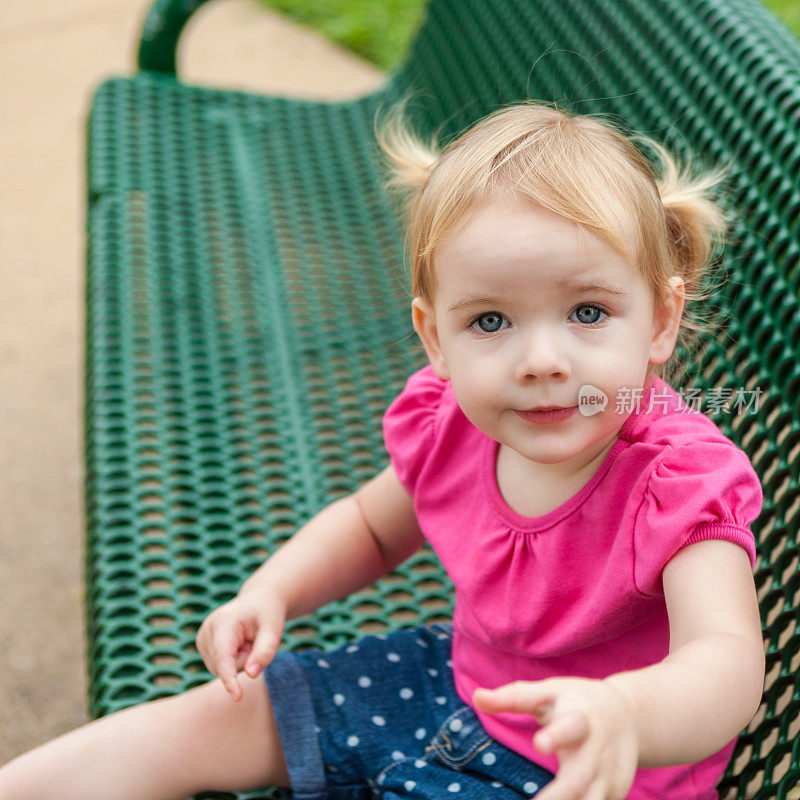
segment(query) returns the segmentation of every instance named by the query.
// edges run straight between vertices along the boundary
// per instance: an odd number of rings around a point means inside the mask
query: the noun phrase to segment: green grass
[[[767,0],[766,5],[775,15],[782,19],[785,24],[800,38],[800,0]]]
[[[298,23],[308,26],[374,64],[380,69],[388,71],[400,64],[415,32],[422,21],[426,0],[258,0],[263,4],[284,14]]]
[[[384,70],[389,71],[401,63],[415,32],[422,20],[428,0],[257,0],[265,5],[281,12],[297,22],[312,28]],[[765,5],[800,37],[800,0],[766,0]]]

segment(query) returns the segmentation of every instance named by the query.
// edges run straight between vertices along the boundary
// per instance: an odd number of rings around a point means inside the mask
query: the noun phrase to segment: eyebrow
[[[570,289],[575,293],[600,292],[619,297],[629,296],[630,292],[616,285],[603,281],[582,282],[564,281],[559,284],[565,289]],[[455,302],[448,309],[449,313],[471,305],[491,305],[506,302],[502,298],[488,297],[476,295],[468,295]]]

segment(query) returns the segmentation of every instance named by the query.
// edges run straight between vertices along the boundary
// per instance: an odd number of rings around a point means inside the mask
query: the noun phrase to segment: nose
[[[557,331],[547,330],[541,325],[520,338],[521,346],[521,351],[517,360],[516,370],[518,379],[523,381],[530,378],[549,379],[564,379],[568,377],[570,370],[566,352]]]

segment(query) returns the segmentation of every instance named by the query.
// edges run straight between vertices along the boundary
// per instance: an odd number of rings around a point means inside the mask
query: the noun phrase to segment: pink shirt
[[[497,443],[471,424],[457,405],[451,385],[427,366],[414,373],[384,414],[384,441],[397,476],[412,497],[420,526],[455,586],[453,661],[455,685],[460,698],[475,711],[489,734],[510,749],[556,773],[558,758],[535,752],[531,738],[539,726],[532,716],[516,713],[484,714],[471,703],[476,686],[492,688],[509,682],[563,676],[599,678],[659,662],[668,655],[669,626],[660,573],[680,548],[705,539],[726,539],[744,548],[754,566],[755,544],[749,525],[761,511],[761,485],[748,459],[704,414],[687,406],[669,385],[657,377],[648,385],[594,476],[571,498],[545,515],[530,518],[519,515],[504,501],[496,482]],[[638,770],[627,800],[715,800],[717,784],[735,746],[735,739],[719,752],[698,764]]]

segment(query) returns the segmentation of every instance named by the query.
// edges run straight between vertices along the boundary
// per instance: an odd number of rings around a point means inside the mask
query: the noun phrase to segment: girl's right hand
[[[197,648],[208,670],[220,679],[234,701],[240,700],[244,693],[237,679],[238,671],[244,671],[254,679],[272,660],[279,647],[286,620],[286,607],[275,597],[240,594],[215,610],[203,621],[196,638]]]

